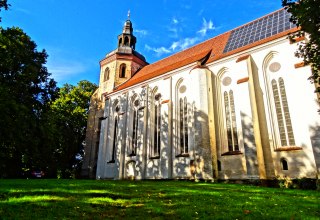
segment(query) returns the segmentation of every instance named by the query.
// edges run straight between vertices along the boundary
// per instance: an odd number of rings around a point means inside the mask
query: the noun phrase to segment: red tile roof
[[[243,51],[257,46],[276,39],[287,35],[290,33],[297,31],[297,28],[293,28],[291,29],[255,42],[231,51],[224,53],[223,52],[232,31],[227,32],[203,42],[190,48],[172,55],[159,61],[144,67],[131,78],[122,84],[115,88],[110,94],[116,92],[162,75],[171,71],[182,67],[195,62],[199,60],[205,56],[211,49],[212,51],[211,56],[207,62],[208,63],[215,61],[220,59]],[[233,30],[241,28],[239,27]]]

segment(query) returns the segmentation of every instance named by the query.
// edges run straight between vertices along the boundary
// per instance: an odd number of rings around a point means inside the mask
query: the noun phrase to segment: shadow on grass
[[[319,219],[319,191],[288,190],[242,185],[202,183],[197,183],[181,181],[139,181],[135,182],[123,181],[66,180],[0,180],[0,219],[23,218],[71,218],[94,219],[113,218],[117,219],[130,218],[186,219],[195,218],[218,218],[227,219],[231,218],[268,219],[272,218]]]

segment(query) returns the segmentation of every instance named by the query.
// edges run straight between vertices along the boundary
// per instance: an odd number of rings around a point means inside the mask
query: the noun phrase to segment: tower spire
[[[130,20],[130,10],[128,10],[127,19],[124,24],[122,32],[123,33],[118,36],[118,47],[129,47],[135,50],[136,38],[133,34],[133,30],[131,21]]]

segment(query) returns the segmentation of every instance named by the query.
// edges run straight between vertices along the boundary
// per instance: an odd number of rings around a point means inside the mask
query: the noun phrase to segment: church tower
[[[128,17],[124,24],[122,33],[118,35],[117,48],[106,55],[104,59],[100,61],[100,70],[99,87],[92,96],[90,102],[90,106],[88,114],[88,119],[85,142],[83,163],[81,175],[83,177],[95,178],[97,158],[100,138],[100,129],[103,118],[103,110],[105,105],[102,93],[103,94],[112,92],[114,88],[128,80],[137,73],[140,69],[148,64],[143,56],[136,51],[135,50],[135,46],[137,41],[135,36],[133,34],[132,22],[130,20],[130,11]]]
[[[136,42],[137,42],[136,38],[133,34],[133,30],[132,23],[130,20],[130,12],[128,12],[128,17],[124,24],[123,28],[122,33],[118,35],[118,41],[117,48],[113,51],[107,54],[105,58],[100,61],[100,69],[101,67],[100,76],[100,82],[101,94],[106,93],[112,92],[113,88],[116,87],[129,79],[139,70],[144,66],[148,64],[146,61],[144,56],[140,54],[135,50]]]

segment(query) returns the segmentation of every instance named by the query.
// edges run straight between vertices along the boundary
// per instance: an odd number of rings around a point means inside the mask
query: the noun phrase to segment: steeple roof
[[[132,22],[130,20],[126,20],[125,24],[124,22],[123,32],[122,33],[128,34],[132,35],[133,33]]]

